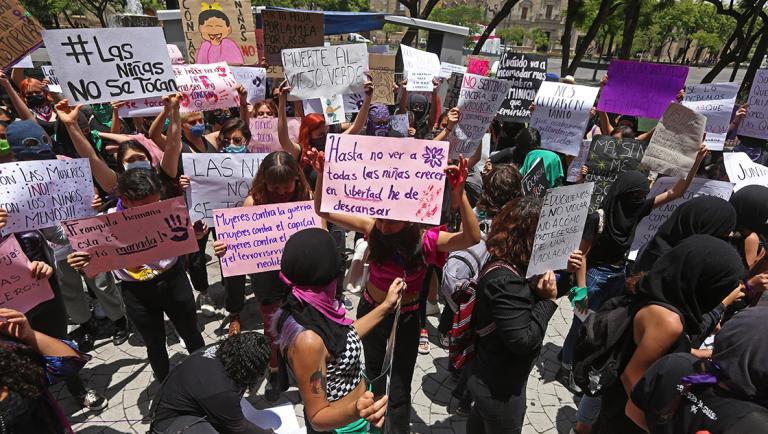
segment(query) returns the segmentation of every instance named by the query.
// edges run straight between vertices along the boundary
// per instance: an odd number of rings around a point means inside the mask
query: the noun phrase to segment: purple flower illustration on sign
[[[434,147],[426,146],[423,154],[424,162],[432,168],[441,167],[443,160],[445,157],[443,149],[438,147]]]

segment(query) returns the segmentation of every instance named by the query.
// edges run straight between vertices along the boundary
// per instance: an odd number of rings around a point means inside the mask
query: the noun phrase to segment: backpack
[[[452,302],[458,307],[454,312],[451,328],[448,333],[449,343],[449,367],[453,370],[459,370],[464,367],[466,363],[474,357],[475,349],[475,342],[478,336],[482,337],[490,334],[496,329],[494,321],[481,329],[476,329],[476,322],[473,317],[480,280],[488,273],[498,268],[505,268],[518,275],[513,267],[501,261],[496,261],[487,265],[476,277],[470,278],[455,291],[452,296]]]
[[[600,308],[586,319],[580,329],[575,345],[573,366],[572,370],[574,381],[586,395],[594,397],[599,396],[617,381],[633,354],[636,347],[633,338],[633,321],[636,313],[644,306],[651,304],[658,304],[679,314],[679,310],[668,304],[655,302],[642,302],[630,295],[622,295],[608,300]]]
[[[445,299],[447,305],[455,314],[459,309],[459,307],[454,299],[454,295],[465,288],[473,279],[478,279],[483,266],[487,261],[490,256],[486,249],[485,241],[481,240],[480,242],[469,248],[450,253],[443,268],[441,284],[440,289]]]

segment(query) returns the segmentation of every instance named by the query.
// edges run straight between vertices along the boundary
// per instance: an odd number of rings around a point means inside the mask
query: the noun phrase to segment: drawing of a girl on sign
[[[231,65],[241,65],[245,62],[239,47],[234,41],[228,38],[232,31],[229,18],[224,12],[218,2],[208,3],[202,2],[201,11],[198,17],[198,23],[201,36],[204,41],[197,50],[196,63],[201,64],[215,63],[224,61]]]

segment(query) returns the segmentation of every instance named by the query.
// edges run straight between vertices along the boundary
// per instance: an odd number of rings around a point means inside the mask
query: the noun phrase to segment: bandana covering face
[[[379,103],[371,105],[367,122],[367,129],[366,134],[372,136],[386,136],[389,129],[389,120],[390,116],[386,105]]]

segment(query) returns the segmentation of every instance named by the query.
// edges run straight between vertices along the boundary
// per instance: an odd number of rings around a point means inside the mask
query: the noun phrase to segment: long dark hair
[[[117,153],[117,168],[120,172],[124,171],[123,163],[123,159],[128,150],[140,152],[146,156],[147,160],[151,164],[153,160],[151,154],[144,145],[139,142],[135,140],[127,140],[127,141],[120,143]]]
[[[493,257],[504,261],[516,267],[518,271],[524,272],[527,268],[532,251],[534,238],[542,205],[542,199],[529,196],[516,198],[509,202],[494,219],[486,242],[487,250]]]
[[[311,199],[311,189],[296,159],[290,153],[283,151],[276,151],[267,155],[260,165],[249,191],[249,195],[253,198],[256,205],[269,204],[267,184],[283,184],[295,181],[294,201],[303,201]]]
[[[373,263],[383,263],[387,261],[393,261],[402,266],[409,272],[417,270],[424,265],[424,260],[422,252],[422,229],[420,225],[413,223],[406,223],[406,226],[399,232],[385,235],[374,226],[369,235],[368,243],[369,245],[369,260]]]

